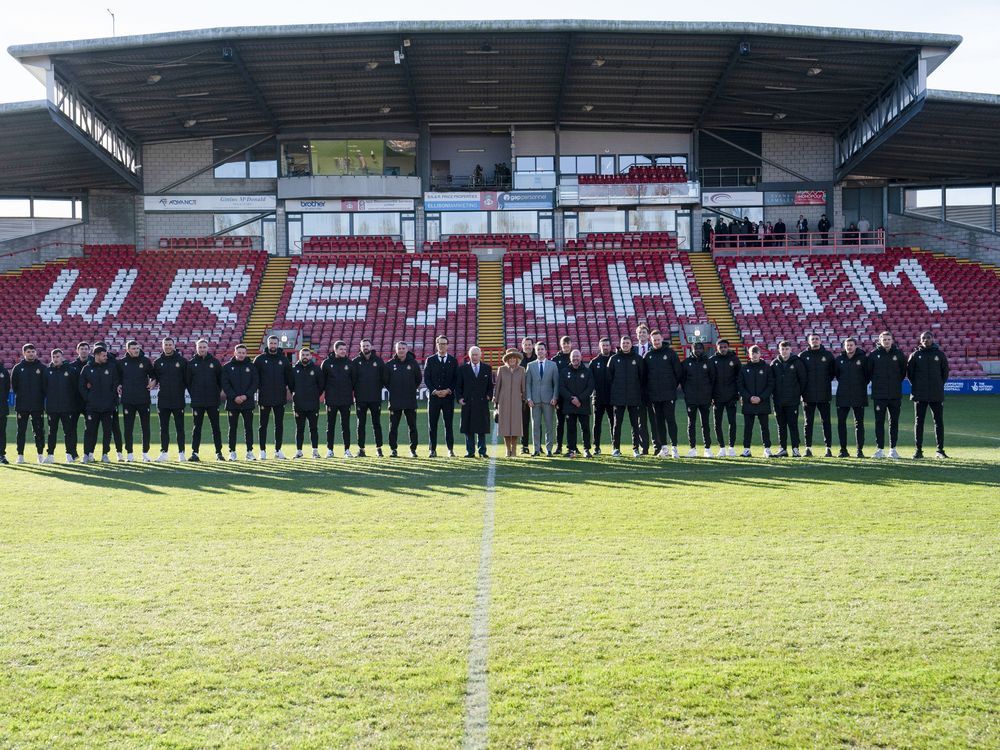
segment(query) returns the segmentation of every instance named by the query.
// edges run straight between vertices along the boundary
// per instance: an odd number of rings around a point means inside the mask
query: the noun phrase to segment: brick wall
[[[150,144],[143,147],[143,171],[144,189],[147,194],[155,193],[168,185],[212,164],[213,160],[213,148],[212,139]],[[215,179],[212,169],[184,182],[171,190],[171,194],[233,194],[274,193],[276,189],[276,179]]]

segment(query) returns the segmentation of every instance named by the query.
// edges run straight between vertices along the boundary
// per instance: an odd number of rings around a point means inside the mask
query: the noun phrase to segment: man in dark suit
[[[428,408],[429,446],[429,457],[436,457],[439,417],[444,416],[445,438],[449,456],[454,457],[454,445],[453,422],[457,373],[459,368],[457,359],[448,353],[449,343],[447,338],[442,335],[435,339],[437,352],[425,361],[423,374],[424,382],[430,393]]]
[[[466,435],[466,459],[475,457],[477,448],[480,457],[487,457],[486,435],[490,430],[490,403],[493,393],[493,377],[490,365],[482,361],[482,354],[479,347],[474,346],[469,351],[469,362],[461,366],[457,371],[455,395],[461,407],[460,431]]]

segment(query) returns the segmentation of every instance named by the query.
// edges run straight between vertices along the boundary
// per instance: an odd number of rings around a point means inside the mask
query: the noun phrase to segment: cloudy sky
[[[111,36],[113,10],[118,36],[208,27],[417,19],[479,19],[576,18],[605,19],[621,13],[619,20],[739,21],[899,30],[956,34],[965,38],[958,50],[930,79],[929,87],[1000,94],[1000,0],[952,0],[948,2],[926,2],[891,0],[841,0],[835,3],[812,3],[788,0],[747,2],[717,0],[709,5],[701,3],[680,4],[634,0],[627,4],[580,0],[553,0],[543,5],[534,0],[507,0],[501,4],[480,4],[442,0],[420,13],[413,1],[384,0],[374,5],[297,0],[289,5],[258,0],[225,1],[177,0],[161,3],[120,2],[116,0],[48,0],[38,3],[9,3],[4,10],[0,33],[0,46],[48,41]],[[0,54],[0,102],[45,98],[42,86],[5,52]]]

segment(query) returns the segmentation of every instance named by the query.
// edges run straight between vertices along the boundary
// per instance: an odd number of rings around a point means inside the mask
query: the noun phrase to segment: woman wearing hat
[[[497,416],[499,434],[503,436],[507,457],[515,457],[518,441],[522,434],[522,408],[525,392],[525,370],[520,365],[522,354],[514,348],[506,350],[502,358],[503,364],[497,371],[494,393],[494,404]]]

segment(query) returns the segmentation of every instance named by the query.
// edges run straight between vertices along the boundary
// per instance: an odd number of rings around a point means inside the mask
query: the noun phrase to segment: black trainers
[[[913,455],[913,459],[922,459],[924,458],[923,454],[922,449],[917,449]]]
[[[520,452],[523,455],[529,455],[530,452],[528,447],[526,446],[522,446]]]
[[[436,458],[437,456],[436,450],[430,450],[429,453],[429,458]]]
[[[942,459],[946,459],[949,458],[945,451],[942,449],[936,451],[936,458]]]
[[[825,451],[825,456],[826,458],[830,458],[833,456],[831,448],[827,447]]]
[[[398,457],[398,455],[397,450],[394,449],[390,451],[390,457],[394,458]]]
[[[363,448],[359,448],[358,450],[357,457],[361,457],[362,458],[366,457],[366,454],[364,449]]]
[[[841,448],[839,452],[839,457],[842,458],[846,458],[850,456],[849,451],[845,448]]]
[[[383,450],[380,446],[376,450],[377,457],[381,458],[384,457]]]
[[[773,454],[773,457],[778,458],[784,458],[788,457],[788,453],[786,449],[782,449],[777,452]]]
[[[856,455],[856,457],[860,459],[866,457],[863,450],[862,449],[858,449]]]
[[[226,460],[222,453],[218,452],[216,455],[216,460],[222,462],[226,461]]]
[[[6,456],[0,455],[0,465],[9,465],[9,462]]]
[[[557,446],[555,450],[553,451],[552,455],[562,455],[563,451],[563,450],[562,446]]]
[[[194,463],[200,462],[200,458],[199,458],[197,453],[192,453],[190,457],[188,459],[189,462],[196,462]]]
[[[804,456],[807,457],[812,457],[813,455],[810,447],[807,446],[805,450]]]

